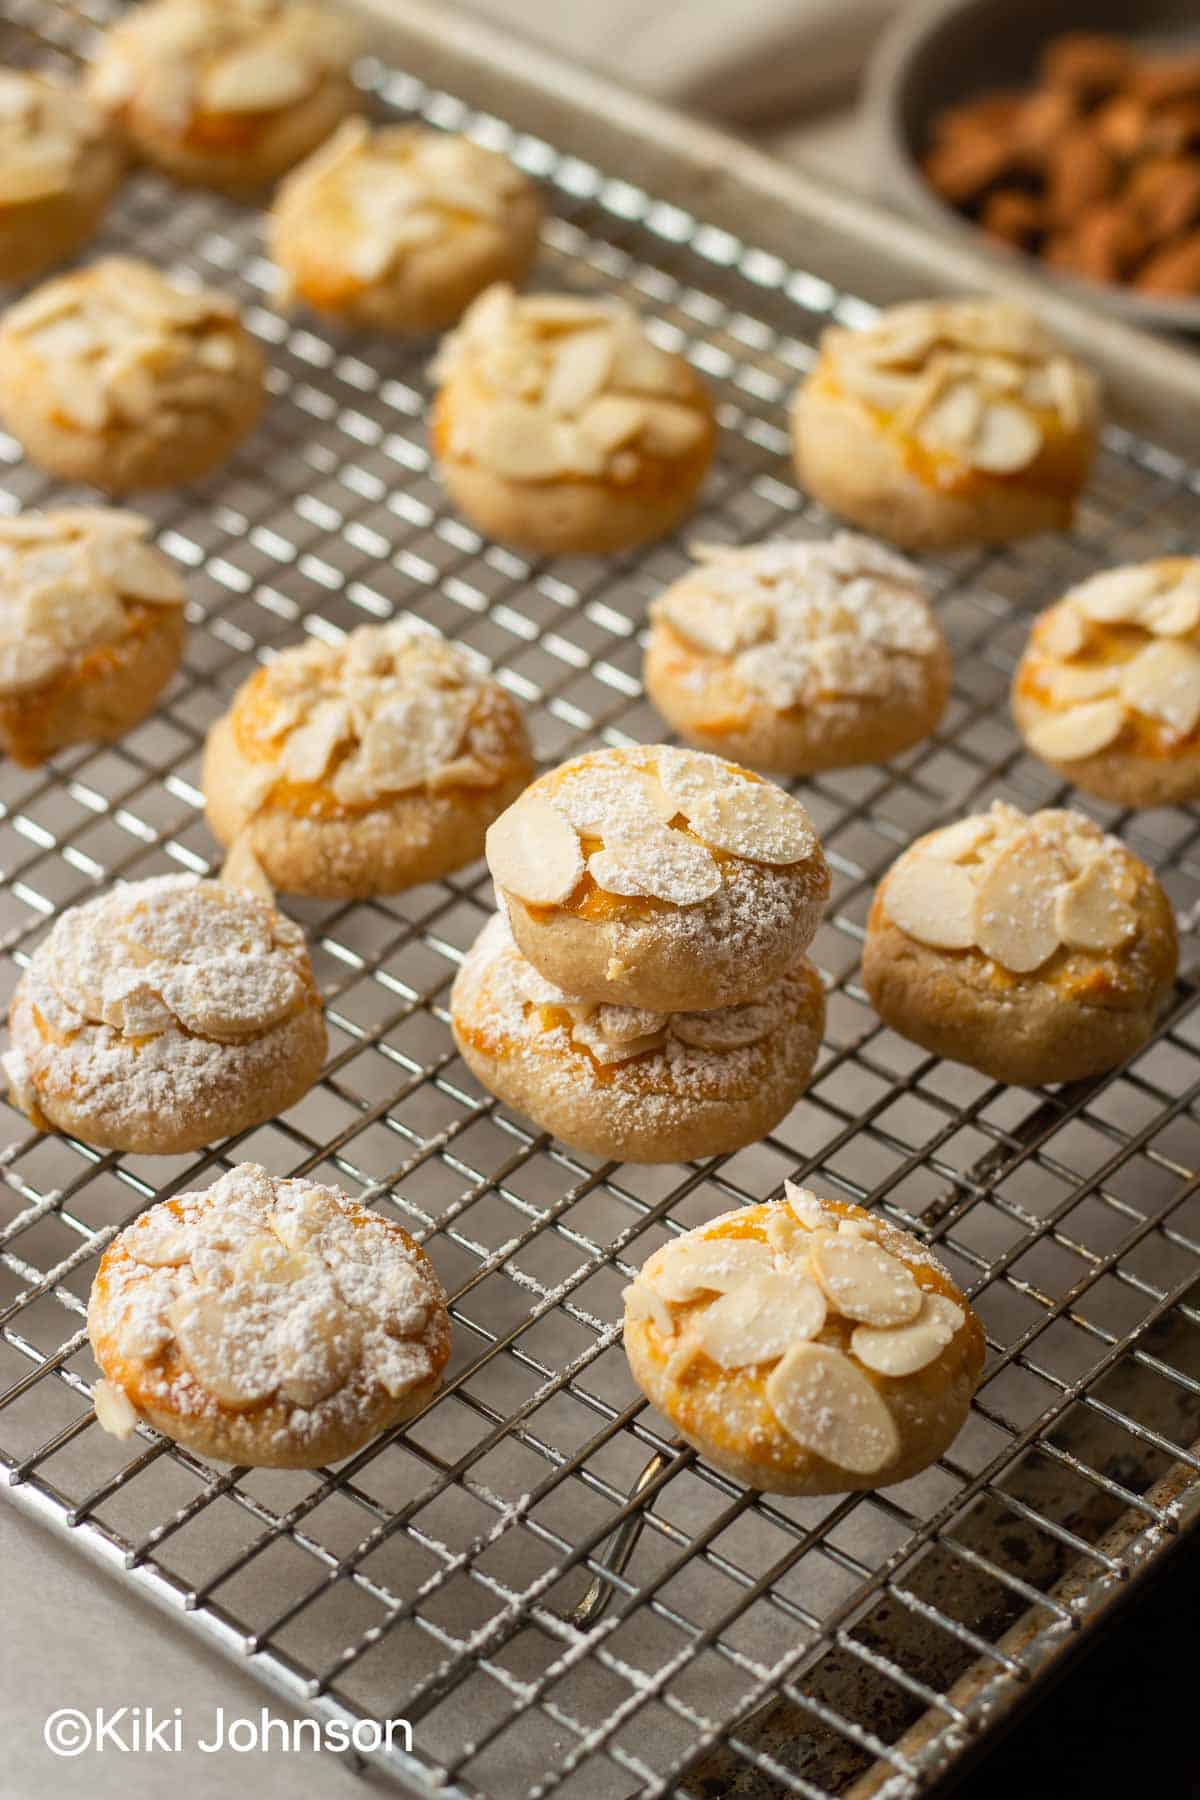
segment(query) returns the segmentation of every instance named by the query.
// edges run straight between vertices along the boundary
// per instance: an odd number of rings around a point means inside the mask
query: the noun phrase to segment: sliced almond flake
[[[587,870],[600,889],[617,895],[654,897],[682,907],[697,904],[717,893],[722,885],[719,867],[704,846],[658,822],[632,823],[588,858]]]
[[[665,1300],[674,1303],[685,1303],[703,1293],[726,1293],[737,1287],[751,1275],[768,1272],[773,1264],[769,1246],[757,1240],[744,1238],[701,1238],[689,1232],[657,1252],[642,1269],[639,1279]]]
[[[578,429],[605,457],[635,439],[641,431],[645,417],[645,401],[624,395],[600,394],[583,409],[578,420]]]
[[[1121,685],[1121,669],[1116,664],[1100,664],[1093,666],[1057,666],[1048,670],[1043,677],[1043,684],[1048,691],[1053,702],[1058,705],[1073,705],[1102,698],[1117,692]]]
[[[1044,614],[1036,628],[1036,640],[1039,648],[1048,655],[1065,661],[1079,654],[1087,645],[1088,633],[1084,618],[1072,601],[1064,601]]]
[[[122,596],[150,604],[169,605],[182,604],[186,598],[186,591],[179,573],[165,556],[151,545],[119,537],[97,543],[91,552],[93,560],[113,583]]]
[[[303,1001],[306,989],[299,972],[289,961],[213,956],[201,964],[184,965],[172,971],[163,983],[162,998],[185,1029],[220,1042],[236,1041],[248,1035],[264,1032],[291,1015]]]
[[[574,1021],[571,1030],[572,1041],[589,1050],[598,1062],[605,1066],[616,1065],[648,1052],[660,1050],[666,1042],[665,1025],[636,1037],[615,1040],[602,1030],[594,1015]]]
[[[290,732],[279,753],[279,768],[287,781],[300,784],[318,783],[326,773],[338,748],[350,736],[351,726],[349,708],[343,701],[328,699],[320,702],[309,715],[306,723]]]
[[[1136,623],[1144,605],[1156,595],[1164,584],[1162,574],[1155,564],[1125,566],[1097,574],[1070,591],[1067,599],[1088,618],[1097,623]]]
[[[651,607],[652,616],[657,620],[664,620],[684,638],[718,655],[729,656],[760,642],[771,634],[774,622],[774,608],[768,600],[748,595],[736,597],[711,592],[698,582],[686,581],[658,598]]]
[[[968,381],[958,381],[947,387],[924,413],[917,432],[919,442],[935,450],[947,450],[957,455],[970,454],[983,420],[984,400],[977,387]]]
[[[777,1010],[770,1002],[761,1001],[705,1012],[683,1012],[670,1015],[670,1034],[685,1044],[707,1051],[722,1052],[750,1046],[763,1040],[777,1022]]]
[[[814,1240],[810,1255],[811,1269],[832,1306],[844,1317],[875,1326],[901,1325],[915,1318],[921,1307],[921,1293],[908,1266],[871,1240],[823,1234]]]
[[[126,634],[126,614],[118,597],[103,588],[82,589],[77,581],[67,579],[57,582],[49,582],[27,589],[22,597],[21,620],[23,631],[33,637],[47,639],[70,650],[97,643],[117,641]]]
[[[867,362],[847,357],[840,364],[839,373],[842,384],[850,393],[870,406],[889,414],[897,414],[911,407],[922,387],[922,377],[909,373],[899,373],[878,368]]]
[[[538,294],[525,297],[518,302],[519,314],[522,321],[550,335],[580,330],[592,326],[614,323],[615,310],[611,303],[576,295]]]
[[[128,1252],[135,1261],[148,1267],[178,1267],[188,1263],[196,1243],[196,1234],[183,1224],[169,1224],[161,1217],[152,1216],[127,1232],[124,1241]]]
[[[1125,704],[1141,713],[1161,720],[1178,736],[1188,736],[1200,721],[1200,648],[1174,638],[1163,638],[1149,644],[1121,669],[1121,697]]]
[[[578,833],[562,812],[538,795],[527,793],[495,821],[486,834],[486,857],[496,886],[528,904],[552,906],[565,902],[584,874],[584,861]]]
[[[217,113],[268,112],[290,105],[306,96],[315,85],[315,73],[310,63],[274,45],[251,46],[220,58],[205,74],[201,87],[201,99],[206,110]]]
[[[542,407],[504,399],[488,408],[480,417],[478,430],[473,439],[477,460],[507,479],[519,481],[533,481],[549,479],[564,472],[564,462],[557,431],[557,421]]]
[[[1176,585],[1153,597],[1142,606],[1140,614],[1140,622],[1157,636],[1171,637],[1192,635],[1200,628],[1200,568],[1194,565]]]
[[[1013,473],[1029,466],[1040,453],[1044,436],[1035,419],[1020,406],[1004,402],[996,402],[987,406],[967,454],[972,467],[988,473]]]
[[[246,893],[274,906],[274,891],[253,849],[251,835],[243,830],[235,840],[221,868],[219,879],[222,886]]]
[[[31,691],[43,686],[67,666],[68,658],[61,646],[45,637],[0,638],[0,694],[14,695]]]
[[[92,1396],[97,1421],[104,1431],[124,1441],[132,1435],[139,1421],[139,1415],[124,1389],[103,1378],[93,1383]]]
[[[969,872],[934,855],[925,855],[923,851],[906,854],[889,872],[882,892],[883,908],[896,926],[920,943],[936,949],[963,950],[975,944],[975,887]]]
[[[1055,919],[1057,892],[1070,873],[1059,850],[1029,833],[1003,849],[984,871],[975,893],[975,941],[981,951],[1013,974],[1029,973],[1041,967],[1058,948],[1060,941]]]
[[[301,1195],[297,1203],[287,1207],[274,1204],[266,1219],[267,1226],[285,1249],[294,1252],[310,1249],[341,1215],[339,1210],[328,1195],[318,1191],[309,1190]]]
[[[452,759],[460,746],[474,703],[474,695],[468,690],[439,689],[430,693],[417,689],[394,696],[376,709],[362,737],[361,762],[378,795],[404,791],[420,785],[432,773]]]
[[[464,337],[481,343],[501,340],[511,331],[516,315],[517,304],[515,292],[509,284],[498,283],[487,289],[472,303],[463,316],[459,330]]]
[[[132,1307],[126,1311],[117,1328],[117,1347],[121,1356],[148,1362],[157,1359],[174,1335],[161,1318],[134,1311]]]
[[[980,849],[981,845],[994,836],[994,823],[988,815],[974,815],[940,829],[922,843],[920,854],[953,863],[964,861]]]
[[[692,392],[692,379],[686,364],[677,356],[662,349],[648,338],[641,323],[633,313],[617,314],[613,322],[615,350],[610,380],[611,387],[620,391],[645,395],[688,398]]]
[[[623,1290],[622,1296],[626,1321],[652,1323],[661,1336],[668,1339],[675,1335],[675,1325],[673,1316],[668,1306],[656,1292],[638,1279]]]
[[[691,805],[687,814],[695,833],[712,847],[750,860],[774,866],[790,866],[817,853],[817,840],[806,811],[798,801],[771,782],[744,783],[720,790]]]
[[[596,1022],[600,1031],[613,1043],[627,1043],[663,1030],[667,1023],[667,1015],[632,1006],[604,1004],[596,1008]]]
[[[518,990],[524,1000],[535,1006],[568,1007],[576,1004],[571,997],[555,984],[550,982],[523,957],[515,963],[514,976]]]
[[[481,762],[477,756],[457,756],[425,778],[425,785],[434,793],[442,793],[447,787],[484,788],[495,787],[500,778],[500,772],[492,763]]]
[[[178,1297],[167,1309],[166,1316],[175,1333],[183,1357],[194,1377],[215,1400],[238,1411],[267,1401],[278,1387],[278,1372],[260,1343],[247,1340],[241,1307],[207,1290],[191,1290]]]
[[[1100,951],[1117,950],[1136,933],[1138,926],[1137,912],[1114,890],[1111,870],[1105,859],[1098,857],[1085,866],[1077,877],[1057,891],[1055,907],[1055,928],[1062,942],[1069,947]]]
[[[1089,380],[1078,366],[1067,357],[1053,357],[1047,365],[1047,377],[1053,403],[1066,430],[1071,432],[1079,430],[1084,423],[1089,408],[1090,390]]]
[[[815,1338],[826,1322],[826,1299],[817,1283],[797,1272],[768,1270],[749,1276],[737,1289],[727,1292],[709,1306],[696,1327],[700,1349],[714,1362],[724,1369],[736,1369],[778,1359],[795,1343]]]
[[[1052,763],[1068,763],[1097,754],[1113,743],[1124,727],[1126,714],[1123,702],[1115,697],[1076,706],[1065,712],[1045,718],[1026,728],[1026,740],[1034,753]]]
[[[105,980],[101,997],[100,1016],[105,1022],[129,1037],[153,1036],[172,1028],[175,1019],[155,986],[138,972],[125,970],[116,973]]]
[[[568,334],[557,344],[543,391],[541,404],[553,415],[576,418],[604,387],[611,369],[615,347],[611,331],[606,326]]]
[[[781,1426],[794,1441],[831,1464],[855,1475],[873,1476],[895,1459],[900,1449],[899,1431],[885,1402],[860,1369],[836,1348],[803,1342],[792,1347],[766,1380],[766,1399]]]
[[[237,779],[236,798],[241,811],[243,823],[247,822],[259,812],[279,783],[280,773],[274,762],[259,762],[242,766]]]
[[[279,1393],[301,1407],[312,1408],[341,1388],[355,1369],[361,1354],[361,1329],[348,1308],[339,1301],[330,1282],[329,1297],[322,1302],[305,1304],[302,1332],[291,1330],[287,1322],[272,1334],[274,1357],[279,1374]]]
[[[707,425],[704,415],[695,408],[661,400],[643,401],[643,415],[639,436],[640,445],[650,455],[669,459],[684,457],[696,449],[705,437]]]
[[[936,1360],[965,1322],[966,1315],[961,1307],[940,1294],[927,1294],[920,1312],[911,1323],[886,1330],[867,1325],[858,1325],[851,1334],[850,1351],[861,1363],[877,1372],[896,1379],[915,1373]]]

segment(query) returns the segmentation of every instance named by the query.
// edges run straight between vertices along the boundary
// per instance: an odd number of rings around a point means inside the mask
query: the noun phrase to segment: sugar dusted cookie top
[[[184,586],[171,561],[146,541],[150,522],[136,514],[109,509],[77,508],[0,519],[0,698],[35,691],[57,677],[80,652],[124,638],[142,606],[179,607],[185,600]]]
[[[837,387],[878,412],[929,454],[951,457],[983,475],[1013,475],[1032,466],[1050,438],[1091,430],[1098,405],[1094,377],[1060,347],[1029,310],[1013,301],[970,299],[913,302],[886,310],[866,330],[831,329],[822,337],[819,371],[833,380]]]
[[[105,1377],[94,1393],[98,1417],[106,1429],[126,1437],[143,1412],[177,1427],[182,1440],[198,1425],[219,1429],[230,1415],[240,1415],[253,1460],[286,1463],[306,1445],[341,1432],[349,1447],[375,1402],[401,1400],[429,1382],[445,1361],[450,1337],[443,1294],[429,1261],[403,1230],[332,1188],[301,1179],[277,1180],[256,1164],[240,1163],[208,1189],[159,1203],[126,1229],[105,1252],[89,1306],[89,1332]]]
[[[938,654],[943,640],[929,612],[923,576],[914,565],[866,537],[843,532],[824,542],[777,540],[751,546],[699,545],[693,551],[699,565],[652,603],[651,615],[701,651],[729,660],[743,685],[778,710],[817,703],[824,697],[870,698],[884,696],[918,679],[918,659]]]

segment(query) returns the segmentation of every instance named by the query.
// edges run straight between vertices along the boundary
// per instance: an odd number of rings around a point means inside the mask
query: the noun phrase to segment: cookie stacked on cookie
[[[809,818],[798,801],[756,774],[711,755],[661,745],[587,753],[542,776],[490,829],[486,849],[501,908],[467,956],[452,992],[452,1025],[462,1057],[489,1089],[577,1149],[641,1163],[686,1160],[730,1152],[764,1135],[786,1115],[808,1082],[825,1020],[821,980],[805,957],[829,894],[829,871]]]

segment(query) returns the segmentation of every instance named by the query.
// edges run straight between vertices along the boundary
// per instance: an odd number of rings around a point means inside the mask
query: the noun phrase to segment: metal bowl
[[[1200,333],[1200,299],[1146,296],[1114,285],[1090,282],[1051,270],[1037,258],[999,244],[944,201],[927,182],[919,162],[933,117],[946,107],[990,91],[1031,84],[1045,43],[1062,32],[1084,29],[1125,36],[1162,49],[1197,40],[1198,22],[1195,0],[926,0],[904,9],[877,49],[867,81],[865,108],[876,187],[884,199],[972,244],[1000,264],[1016,261],[1051,282],[1142,326]]]

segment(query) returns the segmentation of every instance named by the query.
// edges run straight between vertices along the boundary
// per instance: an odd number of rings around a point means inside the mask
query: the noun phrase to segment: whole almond
[[[1023,99],[1009,127],[1014,142],[1033,165],[1040,165],[1053,147],[1079,118],[1079,101],[1070,90],[1063,88],[1045,88],[1036,90]]]
[[[1003,189],[992,194],[985,203],[981,216],[982,227],[993,236],[1014,246],[1025,248],[1037,237],[1044,227],[1045,217],[1042,204],[1035,196],[1019,189]]]
[[[1078,272],[1093,280],[1112,281],[1121,279],[1145,254],[1148,248],[1147,237],[1135,211],[1127,201],[1112,201],[1087,210],[1080,219],[1071,235],[1075,251],[1074,266]]]
[[[1140,291],[1168,296],[1184,296],[1200,293],[1200,231],[1194,231],[1175,243],[1157,251],[1138,271],[1133,285]]]
[[[1013,171],[1015,159],[1013,150],[1007,139],[984,132],[972,134],[963,131],[936,144],[925,159],[924,172],[934,188],[954,205],[963,205],[974,201],[998,181]]]
[[[1200,52],[1157,57],[1143,61],[1133,72],[1131,82],[1132,90],[1151,107],[1186,98],[1200,98]]]
[[[1053,39],[1042,56],[1040,68],[1042,79],[1049,85],[1066,89],[1088,100],[1103,98],[1123,85],[1134,70],[1134,57],[1128,46],[1120,40],[1103,34],[1081,31],[1061,35]]]
[[[1047,161],[1047,213],[1053,222],[1070,228],[1078,221],[1085,210],[1110,197],[1117,185],[1118,169],[1114,156],[1092,129],[1084,123],[1070,129],[1052,150]]]
[[[1127,199],[1143,226],[1151,246],[1178,235],[1200,218],[1200,161],[1179,156],[1149,159],[1133,171],[1126,189]]]
[[[1148,127],[1147,111],[1141,100],[1127,94],[1121,94],[1109,100],[1092,115],[1091,123],[1096,135],[1111,154],[1122,159],[1131,159],[1140,153],[1144,145]]]

